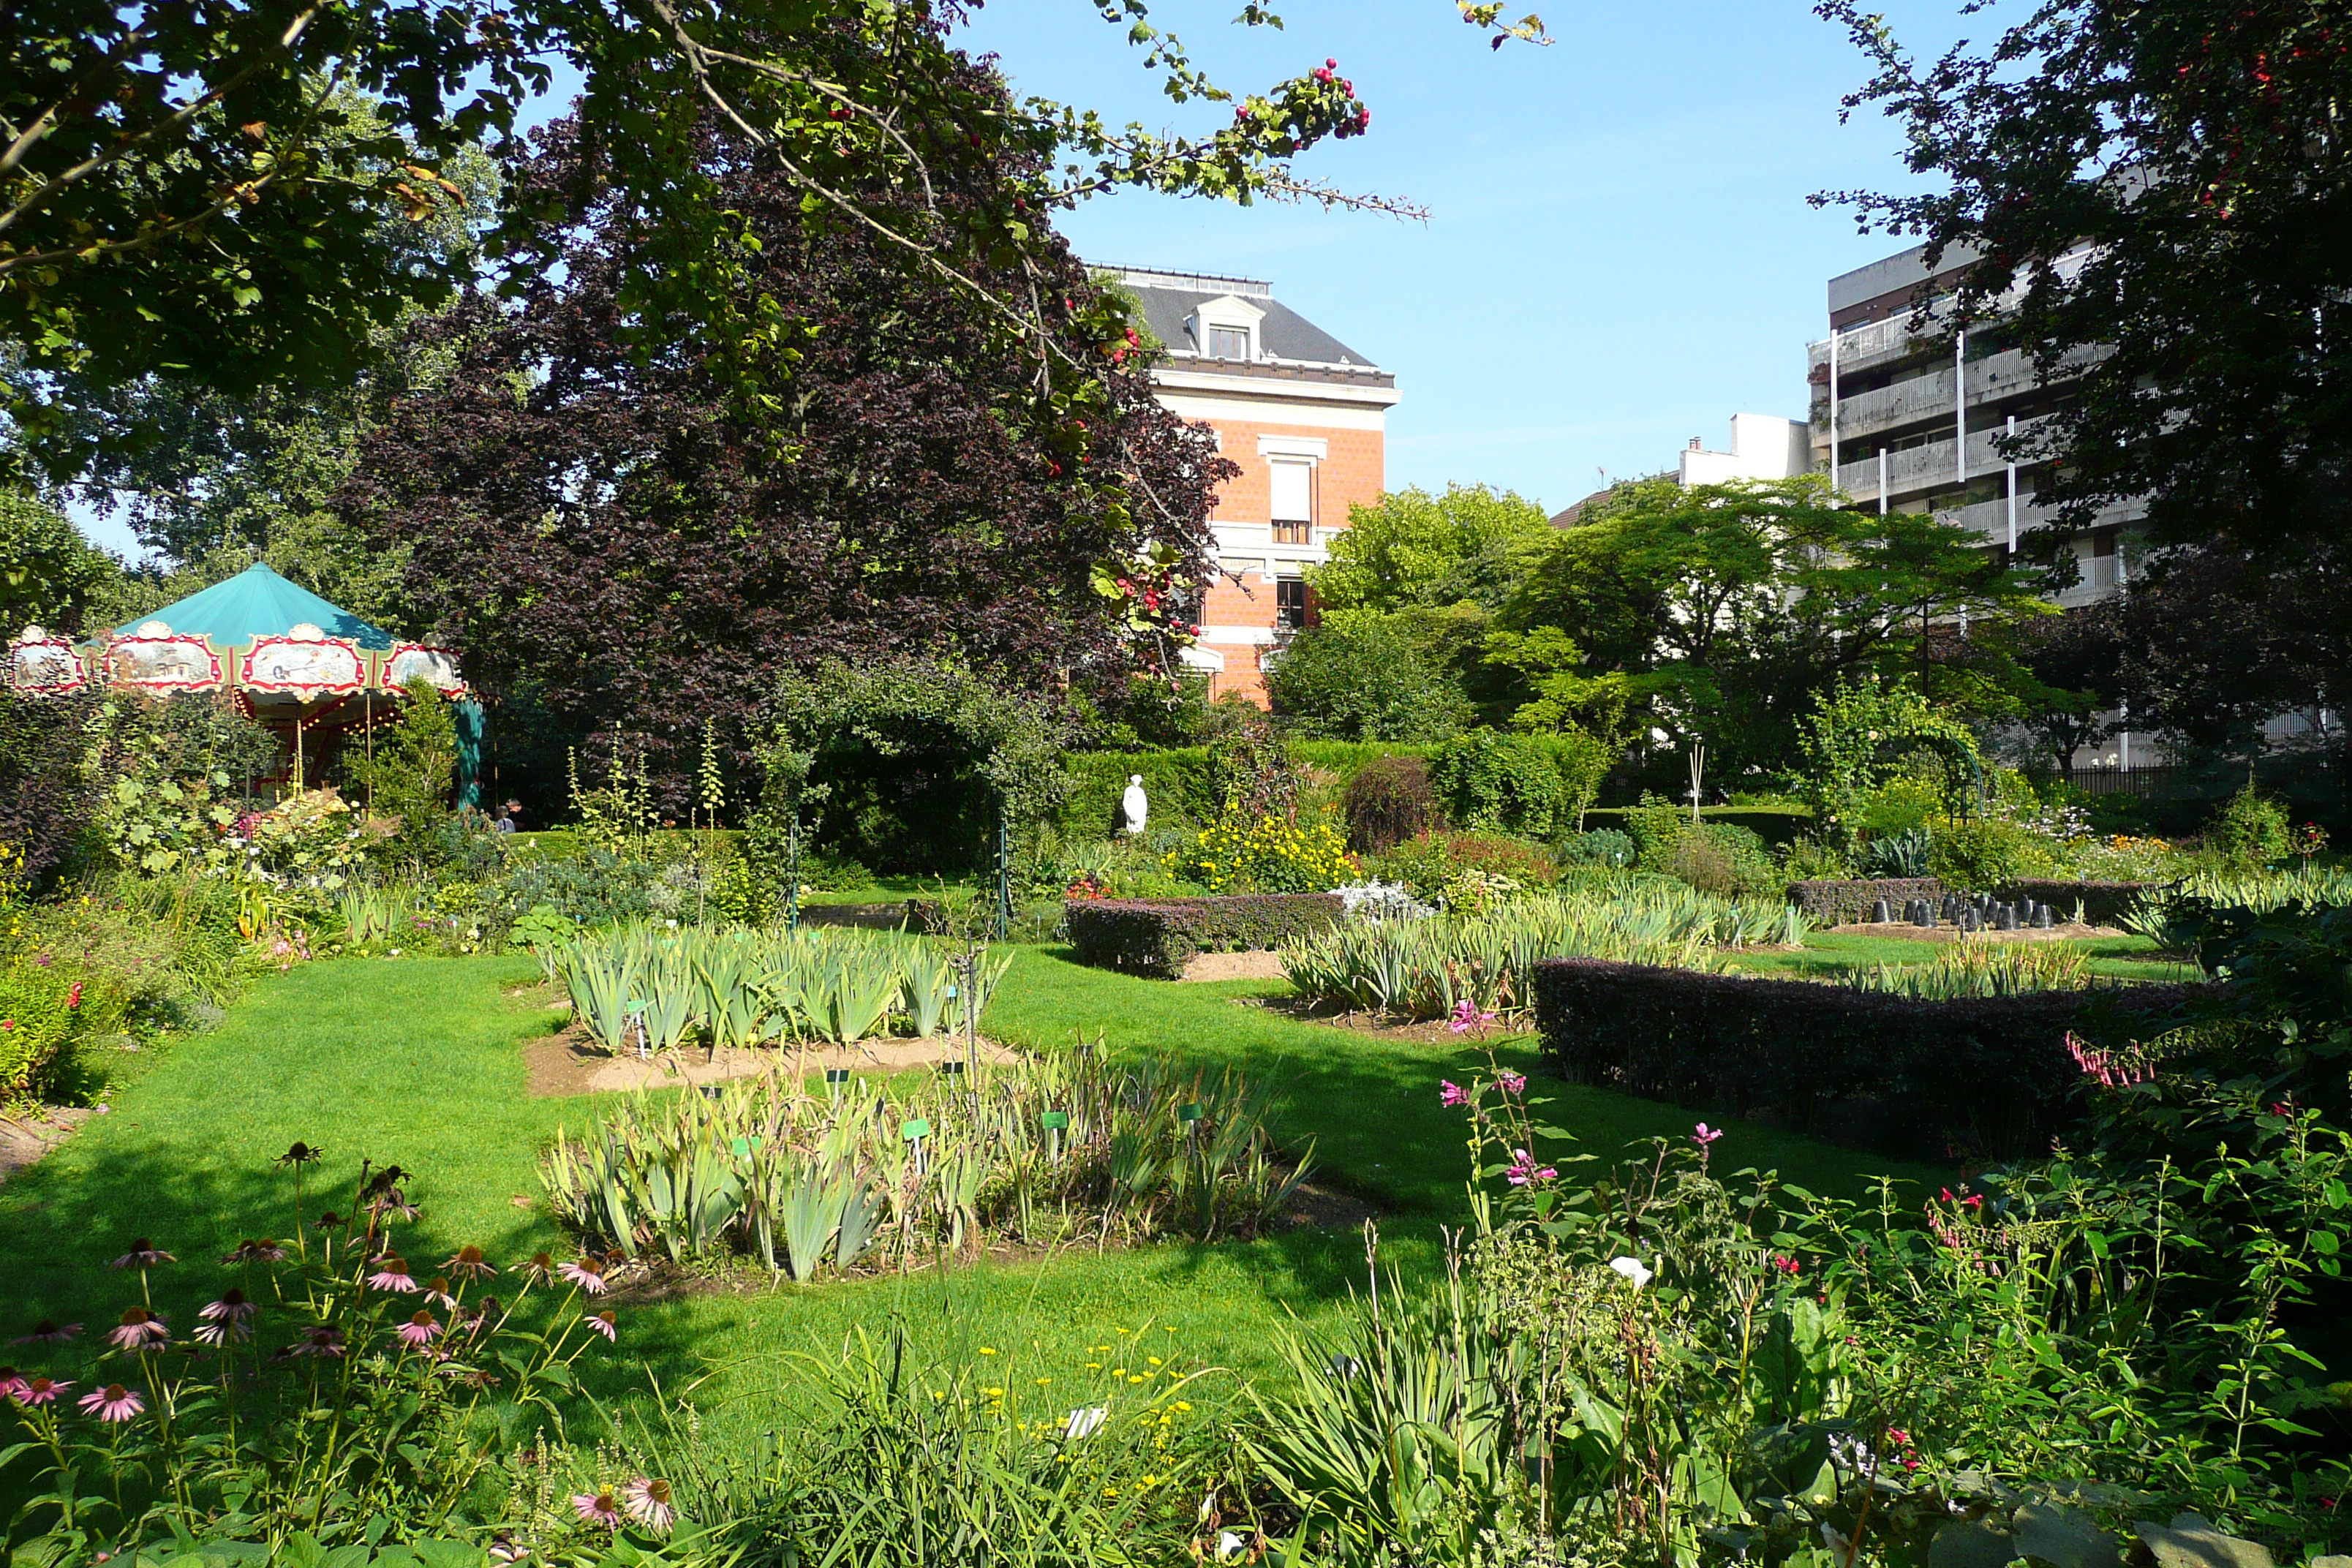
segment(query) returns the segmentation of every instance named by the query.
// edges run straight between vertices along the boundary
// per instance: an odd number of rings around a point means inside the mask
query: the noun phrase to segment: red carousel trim
[[[89,675],[75,644],[69,638],[46,637],[17,641],[9,645],[8,683],[12,689],[26,695],[45,695],[64,694],[82,689],[89,684]],[[33,649],[50,649],[61,651],[73,676],[69,680],[43,682],[26,681],[19,679],[21,655]]]
[[[385,689],[397,690],[402,683],[394,682],[391,677],[392,667],[404,653],[415,653],[434,656],[446,659],[454,671],[457,668],[457,656],[455,650],[437,646],[411,642],[395,642],[383,658],[381,680]],[[446,698],[453,700],[469,694],[470,689],[461,677],[453,685],[444,686],[436,683],[436,689]]]
[[[354,639],[333,637],[304,638],[283,635],[268,635],[256,637],[240,660],[240,686],[253,690],[305,697],[331,694],[346,694],[363,689],[366,684],[368,660]],[[301,681],[276,683],[255,678],[254,660],[269,648],[280,646],[309,648],[333,648],[349,657],[353,672],[348,679],[330,681]]]
[[[217,689],[226,684],[223,675],[221,655],[202,634],[172,634],[156,637],[140,635],[116,636],[109,639],[102,655],[107,684],[131,686],[144,689],[197,691]],[[203,653],[210,668],[209,679],[194,680],[137,679],[119,673],[117,667],[117,650],[127,647],[193,646]]]

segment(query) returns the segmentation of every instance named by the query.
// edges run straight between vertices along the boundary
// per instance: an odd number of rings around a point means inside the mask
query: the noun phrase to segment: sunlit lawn
[[[581,1125],[592,1104],[528,1096],[520,1043],[559,1021],[540,993],[513,994],[537,975],[527,959],[409,959],[320,963],[259,983],[215,1033],[178,1040],[59,1150],[0,1189],[0,1339],[43,1317],[88,1323],[92,1340],[137,1298],[135,1279],[105,1266],[141,1235],[180,1257],[153,1281],[175,1328],[225,1279],[216,1259],[243,1237],[291,1232],[292,1178],[272,1161],[298,1139],[327,1152],[309,1179],[306,1214],[344,1205],[362,1156],[407,1167],[424,1213],[404,1249],[425,1267],[468,1242],[508,1260],[566,1243],[536,1205],[536,1152],[560,1124]],[[620,1350],[593,1381],[608,1394],[713,1376],[699,1397],[723,1427],[775,1419],[778,1401],[761,1393],[786,1374],[788,1352],[823,1349],[900,1314],[934,1353],[1015,1355],[1023,1380],[1079,1378],[1091,1347],[1144,1329],[1192,1358],[1255,1373],[1277,1366],[1276,1322],[1325,1316],[1364,1278],[1364,1237],[1353,1231],[1304,1230],[1257,1242],[1067,1250],[1051,1258],[803,1289],[756,1280],[628,1309]],[[1323,1179],[1381,1209],[1383,1258],[1412,1275],[1434,1266],[1439,1226],[1464,1214],[1462,1122],[1438,1105],[1438,1079],[1473,1072],[1477,1053],[1344,1032],[1237,1002],[1279,984],[1174,985],[1079,968],[1055,949],[1023,949],[985,1023],[992,1036],[1034,1047],[1104,1037],[1113,1048],[1236,1065],[1280,1088],[1279,1128],[1293,1147],[1313,1142]],[[1817,1190],[1858,1192],[1874,1171],[1927,1181],[1929,1172],[1735,1121],[1715,1158],[1777,1168]],[[1693,1117],[1674,1107],[1544,1081],[1554,1120],[1604,1157],[1640,1139],[1686,1135]],[[1499,1045],[1506,1065],[1535,1068],[1531,1040]]]

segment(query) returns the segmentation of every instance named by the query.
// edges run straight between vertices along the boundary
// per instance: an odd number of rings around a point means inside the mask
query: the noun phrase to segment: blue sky
[[[1257,88],[1333,57],[1374,111],[1370,135],[1316,150],[1302,166],[1341,186],[1410,197],[1431,210],[1426,225],[1315,208],[1226,205],[1129,193],[1087,204],[1062,226],[1088,259],[1269,279],[1280,299],[1396,375],[1405,400],[1392,412],[1387,450],[1390,486],[1482,482],[1517,489],[1556,510],[1612,478],[1661,470],[1694,435],[1724,447],[1734,412],[1805,414],[1804,344],[1823,335],[1825,279],[1908,243],[1857,235],[1851,215],[1806,205],[1814,190],[1905,183],[1895,129],[1871,109],[1840,127],[1838,100],[1864,79],[1863,58],[1801,0],[1555,0],[1539,5],[1557,42],[1491,52],[1445,0],[1288,0],[1283,33],[1232,27],[1236,0],[1155,0],[1152,10],[1229,89]],[[1018,91],[1096,104],[1122,121],[1205,131],[1230,115],[1214,105],[1172,106],[1159,95],[1118,29],[1094,21],[1086,0],[987,0],[965,42],[998,54]],[[1884,5],[1906,41],[1948,42],[1958,4]]]
[[[1807,195],[1826,188],[1903,184],[1895,130],[1871,110],[1841,127],[1837,100],[1864,79],[1863,58],[1802,0],[1556,0],[1542,7],[1557,43],[1490,51],[1445,0],[1286,0],[1284,32],[1231,26],[1239,0],[1154,0],[1152,11],[1227,88],[1255,89],[1334,57],[1374,111],[1370,135],[1316,150],[1301,167],[1342,187],[1402,196],[1430,209],[1426,224],[1312,207],[1233,205],[1128,192],[1085,205],[1062,226],[1088,259],[1269,279],[1281,299],[1397,376],[1405,399],[1392,413],[1387,451],[1390,486],[1482,482],[1518,490],[1555,510],[1614,478],[1660,470],[1694,435],[1720,448],[1734,412],[1804,414],[1804,344],[1823,333],[1825,279],[1905,243],[1857,234],[1850,214],[1809,207]],[[1170,105],[1118,29],[1097,20],[1091,0],[989,0],[960,41],[999,57],[1018,92],[1094,105],[1118,121],[1205,132],[1231,116],[1216,104]],[[1891,0],[1885,8],[1908,42],[1939,45],[1954,31],[1958,0]],[[128,551],[127,531],[84,521],[100,542]]]

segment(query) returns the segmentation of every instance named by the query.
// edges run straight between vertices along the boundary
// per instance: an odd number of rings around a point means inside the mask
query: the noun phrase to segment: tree
[[[1375,504],[1351,506],[1349,529],[1331,542],[1328,563],[1313,571],[1310,579],[1323,616],[1335,625],[1346,625],[1358,613],[1384,613],[1414,606],[1444,607],[1465,601],[1491,604],[1507,584],[1517,553],[1550,535],[1549,521],[1539,507],[1513,492],[1454,483],[1439,497],[1417,488],[1386,493]]]
[[[87,609],[121,575],[121,563],[89,542],[67,518],[32,495],[0,486],[0,640],[14,635],[30,622],[69,634],[82,631]]]
[[[421,337],[459,344],[457,364],[436,390],[400,404],[367,438],[345,505],[372,539],[414,545],[407,586],[422,618],[465,654],[469,676],[499,701],[527,689],[573,735],[618,726],[651,747],[656,772],[683,776],[706,718],[716,720],[738,772],[780,670],[903,656],[954,659],[1022,689],[1123,683],[1138,661],[1172,669],[1178,607],[1165,595],[1155,611],[1096,590],[1100,575],[1204,577],[1210,495],[1233,470],[1204,435],[1160,407],[1143,376],[1096,352],[1102,303],[1059,242],[1037,284],[1050,293],[1066,355],[1042,363],[1003,332],[972,289],[949,284],[864,226],[806,213],[799,185],[715,131],[704,162],[747,240],[745,285],[795,322],[792,397],[747,417],[728,369],[689,344],[647,358],[630,353],[631,279],[644,261],[635,199],[601,172],[601,153],[569,121],[551,129],[515,182],[528,191],[580,197],[566,247],[508,319],[483,299],[419,327]],[[1002,184],[978,176],[936,198],[987,204]],[[985,272],[981,288],[1010,288],[1006,275]]]
[[[509,135],[518,111],[562,59],[583,77],[578,127],[646,233],[622,289],[624,341],[645,353],[689,345],[752,407],[792,378],[799,321],[743,283],[749,267],[742,226],[702,155],[709,124],[730,128],[741,160],[986,307],[1000,327],[1041,355],[1067,352],[1039,283],[1055,266],[1044,216],[1090,195],[1129,184],[1244,202],[1265,196],[1394,206],[1317,185],[1291,173],[1294,155],[1325,140],[1363,133],[1370,112],[1329,63],[1238,100],[1206,77],[1135,0],[1097,6],[1143,49],[1172,100],[1234,102],[1231,122],[1192,138],[1108,125],[1096,113],[1034,98],[1017,104],[951,45],[958,0],[840,7],[777,0],[728,5],[565,0],[221,0],[200,6],[31,0],[0,12],[0,346],[19,361],[8,413],[35,440],[53,479],[66,478],[84,456],[59,436],[73,405],[67,373],[113,384],[151,372],[242,396],[270,384],[332,385],[369,358],[376,327],[448,299],[471,268],[415,255],[385,237],[384,215],[425,216],[451,198],[443,161],[467,142]],[[519,289],[562,251],[562,203],[541,190],[513,193],[491,247]],[[943,199],[975,172],[1012,164],[1024,171],[984,204]],[[337,90],[348,85],[387,106],[380,132],[357,134]],[[1499,5],[1474,4],[1465,15],[1496,37],[1541,37],[1538,22],[1503,23]],[[1242,21],[1280,25],[1254,0]]]
[[[2100,745],[2116,730],[2113,712],[2120,693],[2128,601],[2117,599],[2020,624],[2013,638],[2016,657],[2032,679],[2020,688],[2020,721],[2062,776],[2071,772],[2075,752]]]
[[[1427,741],[1442,739],[1461,728],[1468,717],[1466,701],[1441,670],[1431,668],[1413,642],[1388,617],[1367,619],[1349,627],[1323,625],[1305,628],[1289,639],[1267,669],[1265,681],[1274,713],[1293,732],[1305,737],[1357,741]]]
[[[2001,333],[2028,350],[2042,374],[2076,378],[2069,400],[2036,424],[2016,456],[2061,458],[2050,493],[2073,528],[2111,502],[2145,497],[2152,536],[2179,543],[2225,537],[2242,548],[2292,556],[2312,539],[2343,540],[2352,511],[2352,145],[2341,109],[2352,87],[2352,38],[2338,7],[2286,0],[2169,0],[2161,5],[2043,0],[1987,48],[1963,43],[1925,66],[1905,52],[1883,21],[1853,0],[1824,0],[1816,10],[1848,27],[1875,72],[1847,110],[1875,102],[1906,128],[1908,168],[1937,182],[1922,195],[1835,192],[1814,199],[1853,203],[1865,226],[1925,237],[1928,266],[1961,268],[1948,326],[1998,316]]]
[[[2030,574],[1992,560],[1971,531],[1923,516],[1867,514],[1833,506],[1823,477],[1685,487],[1669,477],[1621,483],[1554,541],[1498,612],[1488,658],[1524,672],[1528,698],[1558,707],[1526,710],[1523,721],[1538,727],[1566,717],[1585,724],[1623,703],[1637,731],[1664,731],[1677,749],[1685,739],[1704,739],[1727,774],[1778,767],[1791,752],[1794,722],[1811,694],[1844,676],[1870,669],[1909,670],[1931,691],[1937,675],[1936,627],[1963,621],[1979,629],[2045,612]]]
[[[400,822],[400,838],[413,856],[425,856],[437,825],[448,815],[459,756],[458,737],[451,707],[429,683],[421,679],[409,682],[397,722],[379,728],[369,750],[347,749],[343,767],[361,789],[364,804],[373,815]]]

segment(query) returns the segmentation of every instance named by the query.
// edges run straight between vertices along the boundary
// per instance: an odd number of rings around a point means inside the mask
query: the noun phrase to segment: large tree
[[[400,404],[367,441],[346,504],[372,537],[411,549],[408,590],[423,616],[495,697],[539,703],[573,735],[616,725],[648,741],[678,776],[707,718],[740,749],[781,669],[902,654],[962,659],[993,680],[1034,690],[1125,679],[1138,656],[1167,662],[1181,634],[1165,584],[1206,575],[1210,494],[1232,471],[1208,437],[1162,410],[1122,347],[1122,311],[1057,241],[950,280],[893,240],[820,203],[725,126],[706,127],[699,163],[739,226],[735,296],[779,322],[777,352],[792,358],[790,387],[746,405],[732,362],[692,339],[655,350],[643,342],[635,282],[665,244],[584,125],[565,121],[547,132],[512,183],[561,217],[562,237],[510,315],[478,297],[425,329],[461,346],[456,365],[435,390]],[[1036,287],[1055,336],[1046,346],[1003,331],[986,299],[1013,287]],[[975,166],[924,198],[941,205],[994,204],[1022,172]]]
[[[1564,719],[1601,728],[1607,714],[1630,714],[1635,731],[1663,731],[1675,744],[1704,740],[1727,773],[1773,768],[1790,755],[1795,721],[1814,691],[1865,669],[1911,675],[1945,700],[1977,689],[1978,663],[1958,661],[1938,628],[1966,622],[1979,631],[2043,613],[2032,577],[1988,555],[1976,534],[1922,515],[1863,513],[1833,505],[1823,478],[1684,487],[1671,477],[1624,482],[1588,507],[1528,572],[1496,617],[1488,657],[1526,678],[1524,722],[1545,728]]]
[[[2074,526],[2108,503],[2144,496],[2159,541],[2200,542],[2225,535],[2237,548],[2294,552],[2314,537],[2343,540],[2352,521],[2352,21],[2341,6],[2302,0],[2042,0],[1985,47],[1964,41],[1932,61],[1919,62],[1857,0],[1822,0],[1819,13],[1847,26],[1876,72],[1847,109],[1875,102],[1905,128],[1909,168],[1933,183],[1920,194],[1837,192],[1815,199],[1853,203],[1865,226],[1925,238],[1930,268],[1961,268],[1951,323],[1996,317],[2045,373],[2075,380],[2075,393],[2036,426],[2019,457],[2062,457],[2052,491]]]
[[[385,216],[425,216],[453,199],[443,161],[482,136],[504,138],[562,60],[584,81],[577,122],[606,177],[633,190],[646,241],[626,279],[625,336],[642,347],[689,339],[725,367],[738,395],[754,405],[791,377],[795,321],[742,290],[742,227],[702,153],[707,123],[728,126],[742,159],[927,269],[942,287],[978,289],[1005,329],[1049,349],[1055,334],[1035,288],[1054,268],[1045,214],[1123,184],[1245,201],[1268,195],[1362,202],[1294,175],[1291,158],[1327,138],[1361,133],[1370,112],[1328,61],[1246,97],[1219,88],[1134,0],[1095,0],[1101,19],[1125,28],[1174,101],[1232,102],[1231,121],[1190,136],[1112,125],[1082,107],[1010,99],[951,47],[962,0],[878,0],[855,6],[775,0],[178,0],[127,6],[102,0],[22,0],[0,9],[0,363],[9,367],[7,411],[55,480],[69,477],[88,453],[73,437],[74,374],[106,385],[152,373],[242,396],[267,385],[336,384],[373,355],[380,329],[413,307],[437,305],[473,275],[469,265],[417,254],[385,235]],[[520,279],[562,248],[540,205],[509,202],[490,250]],[[984,205],[940,199],[976,169],[1022,168]],[[1483,0],[1460,8],[1496,37],[1541,36]],[[353,88],[385,106],[374,126],[355,124],[345,91]],[[968,263],[990,256],[1019,261],[983,284]],[[1279,26],[1269,7],[1251,0],[1240,21]]]

